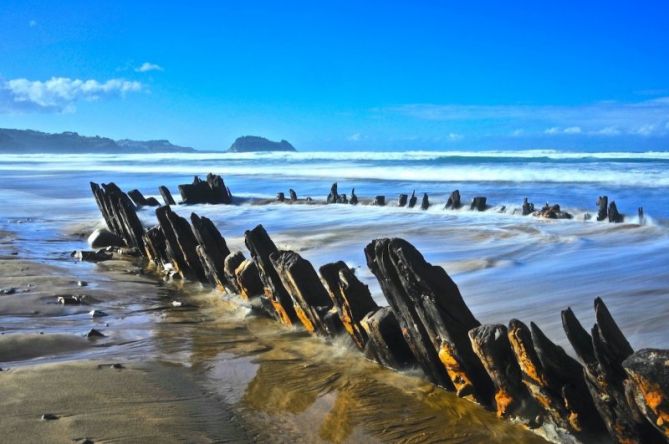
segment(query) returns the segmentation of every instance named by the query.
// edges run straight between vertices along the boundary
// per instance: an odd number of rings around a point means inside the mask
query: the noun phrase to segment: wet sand
[[[131,261],[111,261],[96,265],[75,263],[68,259],[43,264],[11,254],[13,245],[6,235],[0,241],[0,289],[15,289],[0,297],[0,409],[3,413],[0,432],[6,442],[82,442],[87,438],[95,442],[412,442],[543,442],[541,438],[519,426],[497,419],[493,413],[428,384],[417,371],[397,374],[364,359],[345,336],[331,344],[299,330],[283,328],[268,319],[252,316],[236,297],[193,284],[164,283]],[[63,306],[56,302],[58,295],[85,294],[91,302],[84,306]],[[101,330],[107,337],[92,340],[84,336],[92,327]],[[109,316],[95,320],[87,313],[92,309],[104,310]],[[39,419],[47,412],[60,417],[49,422]],[[174,299],[184,303],[181,307],[171,306]],[[112,363],[120,363],[124,368],[111,368]]]

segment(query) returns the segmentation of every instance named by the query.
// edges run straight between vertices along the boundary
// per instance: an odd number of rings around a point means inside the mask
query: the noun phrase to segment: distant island
[[[175,145],[166,140],[160,140],[138,141],[126,139],[118,140],[97,136],[82,136],[75,132],[49,133],[31,130],[5,129],[0,129],[0,153],[135,153],[178,152],[196,152],[194,148]]]
[[[238,138],[237,138],[227,151],[240,153],[243,152],[262,152],[279,151],[296,152],[296,150],[290,143],[285,140],[278,142],[271,141],[265,138],[256,136],[243,136]]]

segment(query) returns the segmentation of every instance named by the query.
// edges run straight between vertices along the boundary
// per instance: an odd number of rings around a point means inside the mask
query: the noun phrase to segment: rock
[[[181,307],[184,305],[182,301],[179,301],[175,300],[171,302],[171,306],[176,308]]]
[[[372,297],[367,286],[358,280],[353,271],[342,261],[324,265],[319,269],[320,273],[333,305],[338,313],[344,328],[351,337],[360,350],[364,350],[368,337],[366,332],[361,323],[363,318],[369,313],[378,309],[378,306]]]
[[[89,245],[93,248],[97,249],[107,247],[109,246],[120,247],[124,246],[125,244],[122,238],[108,230],[104,229],[97,229],[92,232],[87,241]]]
[[[408,199],[408,195],[406,194],[400,194],[398,200],[398,206],[400,207],[404,207],[407,203]]]
[[[457,189],[452,192],[447,201],[445,208],[458,209],[462,206],[461,202],[461,198],[459,190],[458,191]]]
[[[166,205],[176,205],[176,203],[173,198],[172,194],[166,186],[159,186],[159,191],[162,197],[165,204]]]
[[[288,141],[282,140],[279,142],[271,141],[263,137],[255,136],[243,136],[237,138],[226,152],[261,152],[284,151],[296,152],[296,150]]]
[[[336,182],[332,184],[330,192],[327,197],[326,201],[328,204],[337,203],[339,199],[339,196],[337,190],[337,182]]]
[[[643,349],[624,359],[622,366],[629,377],[629,390],[631,397],[639,411],[667,442],[669,439],[669,350]]]
[[[188,204],[232,204],[232,196],[229,189],[226,186],[221,176],[209,173],[205,181],[201,180],[198,176],[195,176],[192,184],[182,184],[178,186],[182,199],[183,203]]]
[[[355,188],[353,188],[351,193],[351,197],[349,201],[350,204],[355,205],[358,203],[358,198],[356,194],[355,193]]]
[[[46,421],[58,420],[59,418],[60,417],[55,414],[49,413],[45,413],[41,416],[41,420]]]
[[[278,249],[269,236],[262,225],[258,225],[252,230],[245,231],[245,243],[257,267],[264,289],[263,294],[263,298],[270,302],[273,311],[269,313],[285,325],[294,325],[300,323],[294,308],[292,300],[273,265],[270,256],[274,253],[278,254]]]
[[[89,285],[88,284],[86,281],[79,280],[78,282],[77,280],[77,286],[81,287],[85,287]]]
[[[15,294],[17,289],[13,287],[8,287],[10,288],[5,288],[0,290],[0,295],[10,295]]]
[[[71,253],[71,257],[79,261],[94,262],[99,262],[108,260],[112,259],[113,255],[112,254],[102,250],[94,251],[78,250]]]
[[[293,302],[295,312],[306,330],[311,333],[326,335],[327,331],[325,327],[324,318],[326,314],[333,306],[332,302],[311,263],[292,251],[278,251],[270,254],[270,260]]]
[[[408,208],[412,208],[416,205],[417,199],[417,198],[415,195],[415,190],[413,190],[412,194],[409,199],[408,204]]]
[[[467,332],[480,325],[464,302],[456,284],[450,278],[443,268],[428,263],[413,245],[402,239],[377,239],[364,248],[369,268],[377,278],[388,302],[396,314],[406,340],[419,364],[431,381],[448,389],[455,389],[460,397],[470,397],[485,405],[491,404],[494,389],[492,382],[472,348]]]
[[[93,310],[89,312],[89,315],[93,318],[97,318],[104,317],[108,316],[108,314],[100,310]]]
[[[285,200],[285,194],[282,192],[278,192],[277,195],[276,200],[280,202],[284,202]]]
[[[597,200],[598,211],[597,220],[598,221],[602,221],[607,219],[608,217],[608,197],[606,196],[599,196]]]
[[[470,210],[484,211],[488,208],[486,203],[487,201],[486,197],[480,196],[476,196],[478,197],[474,197],[470,205]]]
[[[424,193],[422,200],[421,207],[422,210],[426,210],[428,209],[430,205],[428,195],[427,193]]]
[[[624,220],[624,215],[620,214],[617,209],[617,207],[615,201],[613,201],[609,204],[608,213],[608,218],[610,223],[622,223]]]
[[[380,206],[385,206],[385,196],[379,195],[380,196],[376,196],[374,201],[373,204],[373,205]]]
[[[529,202],[527,197],[525,197],[522,206],[522,215],[524,216],[532,214],[535,210],[534,204]]]
[[[415,363],[415,359],[402,333],[401,328],[393,311],[390,307],[383,307],[371,312],[370,312],[362,319],[360,323],[369,339],[366,344],[365,349],[365,356],[378,362],[382,365],[389,368],[400,370],[413,366]]]
[[[80,305],[82,302],[78,296],[70,295],[64,295],[66,296],[61,296],[57,298],[57,303],[64,305]]]
[[[91,329],[86,335],[87,338],[102,338],[107,336],[105,335],[98,330],[96,329]]]
[[[559,204],[551,205],[547,204],[540,210],[533,212],[533,216],[548,219],[571,219],[574,217],[569,213],[561,210]]]

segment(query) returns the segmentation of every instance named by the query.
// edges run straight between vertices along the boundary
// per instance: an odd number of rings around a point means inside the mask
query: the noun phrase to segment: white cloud
[[[156,64],[147,62],[144,62],[143,64],[136,68],[135,69],[136,72],[140,72],[145,73],[143,72],[158,71],[163,71],[164,69],[160,66]]]
[[[492,128],[496,131],[503,130],[504,134],[520,135],[514,132],[514,128],[523,127],[526,136],[541,133],[552,135],[600,135],[604,136],[619,135],[666,136],[669,132],[666,121],[669,116],[669,96],[665,96],[637,102],[625,103],[610,101],[601,101],[595,103],[576,105],[484,105],[430,104],[408,104],[372,110],[376,112],[395,114],[415,119],[429,121],[475,123],[480,127]]]
[[[643,136],[648,136],[652,135],[655,131],[656,128],[655,125],[649,124],[648,124],[640,126],[636,131],[636,134]]]
[[[611,136],[620,135],[621,131],[616,127],[613,127],[609,126],[611,127],[606,127],[595,131],[591,134],[607,136]]]
[[[4,81],[0,81],[0,112],[25,111],[36,111],[69,112],[73,111],[76,102],[81,100],[92,101],[111,96],[123,96],[128,93],[141,91],[142,87],[140,82],[121,79],[112,79],[105,81],[72,79],[64,77],[54,77],[45,81],[35,81],[22,78]]]
[[[360,141],[362,136],[361,135],[360,133],[355,133],[351,135],[348,138],[349,141],[353,141],[355,142]]]
[[[37,26],[37,21],[35,20],[30,20],[28,24],[29,26],[29,27],[33,28]]]
[[[516,129],[512,131],[511,134],[514,137],[518,137],[522,136],[527,132],[523,129]]]
[[[448,139],[451,141],[457,141],[462,140],[464,136],[460,134],[451,132],[451,133],[448,134]]]

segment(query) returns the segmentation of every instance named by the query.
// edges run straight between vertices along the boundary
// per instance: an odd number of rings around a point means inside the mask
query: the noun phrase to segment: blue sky
[[[481,2],[413,2],[339,1],[231,2],[29,1],[3,0],[0,16],[0,127],[31,128],[46,131],[74,130],[83,134],[138,139],[161,138],[203,149],[225,149],[238,135],[253,134],[290,141],[300,149],[516,149],[539,148],[580,149],[669,149],[669,7],[666,2]]]

